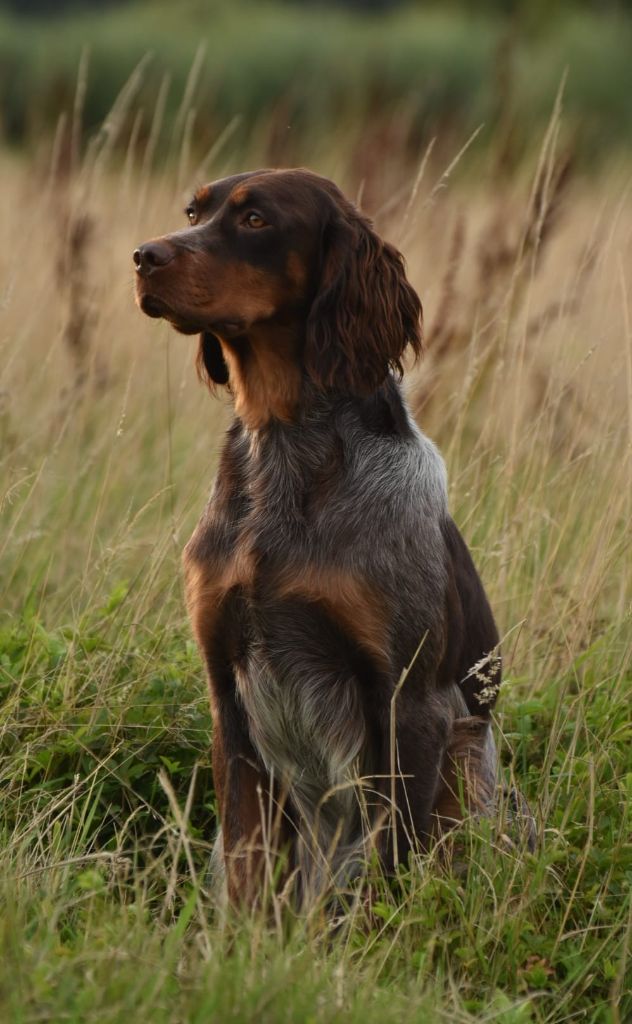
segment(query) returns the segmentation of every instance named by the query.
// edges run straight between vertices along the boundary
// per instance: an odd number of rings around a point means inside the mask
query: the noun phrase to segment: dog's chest
[[[335,678],[328,666],[301,662],[299,657],[278,659],[255,640],[242,660],[234,666],[238,698],[246,711],[251,739],[267,768],[295,794],[303,812],[311,816],[330,790],[344,785],[355,773],[364,744],[365,724],[356,680],[341,671]],[[351,793],[337,796],[336,805],[346,806]]]
[[[265,518],[252,503],[231,537],[231,544],[213,548],[207,532],[204,544],[191,545],[198,557],[188,556],[187,599],[197,639],[211,666],[223,644],[231,664],[237,699],[245,711],[251,740],[267,769],[289,788],[298,811],[312,821],[317,814],[322,824],[331,818],[332,828],[343,818],[351,820],[357,800],[350,782],[365,744],[365,724],[357,681],[317,633],[323,617],[347,623],[349,630],[364,631],[364,644],[377,643],[382,633],[378,617],[379,602],[363,584],[341,570],[324,570],[309,556],[314,554],[308,542],[297,557],[297,543],[304,525],[292,521],[292,511],[277,497],[276,505]],[[288,522],[292,531],[292,543],[287,541]]]

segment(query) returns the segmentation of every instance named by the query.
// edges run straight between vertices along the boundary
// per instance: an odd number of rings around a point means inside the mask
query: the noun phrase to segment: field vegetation
[[[456,864],[436,853],[412,861],[391,886],[376,880],[373,902],[349,898],[334,930],[321,907],[298,919],[272,895],[272,914],[225,918],[207,872],[216,812],[209,753],[211,734],[205,680],[184,611],[179,556],[205,501],[230,411],[229,399],[211,399],[194,378],[192,342],[141,316],[133,302],[132,250],[139,241],[180,225],[186,187],[268,160],[270,122],[263,114],[247,141],[213,129],[191,146],[191,97],[184,92],[170,130],[171,150],[157,162],[154,135],[133,131],[138,102],[130,86],[91,143],[84,144],[78,103],[33,159],[1,151],[0,223],[0,479],[0,1019],[7,1021],[306,1022],[494,1021],[504,1024],[586,1021],[620,1024],[631,1019],[632,829],[631,691],[632,209],[626,164],[615,158],[588,179],[572,166],[558,103],[539,143],[510,174],[496,150],[466,136],[382,161],[380,127],[365,123],[363,135],[305,144],[297,159],[334,178],[374,216],[381,233],[401,246],[425,308],[428,357],[406,376],[410,401],[423,428],[440,444],[448,465],[452,511],[477,560],[504,638],[505,674],[495,723],[506,781],[515,781],[535,809],[539,835],[534,854],[509,841],[502,808],[494,821],[463,826]]]
[[[109,112],[113,97],[141,60],[145,61],[136,131],[146,137],[151,131],[157,93],[165,116],[156,142],[162,154],[171,148],[171,132],[197,50],[195,101],[189,105],[187,131],[197,140],[201,133],[218,133],[237,116],[232,151],[244,157],[255,131],[275,162],[296,163],[316,135],[335,149],[352,134],[359,143],[366,124],[380,120],[392,128],[392,140],[398,152],[414,153],[428,136],[439,133],[439,143],[456,144],[482,123],[486,140],[510,131],[515,157],[521,157],[535,130],[543,129],[561,76],[568,70],[565,127],[585,165],[598,166],[611,151],[632,145],[632,61],[632,24],[622,7],[568,2],[556,5],[531,0],[515,3],[396,3],[388,13],[360,16],[350,3],[302,3],[297,0],[150,0],[94,5],[86,12],[77,0],[69,5],[40,3],[60,12],[56,17],[21,17],[0,5],[0,130],[11,144],[34,143],[61,111],[73,107],[78,66],[83,56],[90,66],[83,103],[85,124],[94,131]]]

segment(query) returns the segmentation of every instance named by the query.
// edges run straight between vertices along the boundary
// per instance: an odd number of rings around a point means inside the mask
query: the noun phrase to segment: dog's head
[[[229,378],[224,346],[239,345],[254,332],[266,327],[296,337],[295,357],[317,387],[365,395],[380,385],[391,368],[401,373],[403,352],[409,345],[416,355],[421,352],[421,302],[406,278],[402,256],[376,234],[371,224],[329,180],[305,170],[263,170],[223,179],[199,189],[186,208],[190,227],[144,243],[134,252],[137,302],[146,315],[166,318],[181,333],[200,333],[198,368],[211,383],[226,384]]]

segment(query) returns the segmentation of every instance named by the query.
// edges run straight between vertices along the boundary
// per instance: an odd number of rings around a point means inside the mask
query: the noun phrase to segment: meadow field
[[[179,555],[206,500],[230,411],[229,398],[212,398],[195,380],[193,342],[142,316],[134,306],[132,251],[141,240],[185,224],[182,209],[188,187],[269,160],[264,121],[245,151],[232,149],[230,123],[200,153],[188,143],[186,96],[173,128],[171,152],[161,161],[125,116],[126,93],[86,148],[72,116],[31,154],[0,150],[0,522],[0,1020],[14,1022],[363,1022],[609,1022],[632,1020],[632,773],[630,707],[632,684],[630,519],[632,511],[632,204],[629,162],[617,155],[589,174],[569,162],[558,106],[532,149],[510,175],[476,137],[419,149],[416,159],[382,158],[381,135],[315,140],[296,160],[336,179],[406,256],[410,278],[424,300],[427,356],[405,379],[419,425],[439,443],[448,465],[452,512],[474,554],[504,638],[505,679],[494,720],[505,775],[526,794],[538,822],[538,845],[533,854],[508,840],[505,818],[464,825],[457,866],[435,853],[413,861],[394,884],[375,882],[373,905],[351,898],[333,929],[322,907],[297,918],[272,895],[272,914],[224,917],[207,874],[215,821],[206,684],[184,609]]]

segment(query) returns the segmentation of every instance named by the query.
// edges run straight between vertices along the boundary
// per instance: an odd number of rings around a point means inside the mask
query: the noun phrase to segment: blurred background
[[[0,131],[6,145],[35,149],[54,133],[60,116],[80,107],[84,139],[101,125],[131,74],[138,73],[119,113],[116,144],[124,149],[133,133],[136,146],[152,141],[153,159],[162,160],[176,131],[185,129],[187,145],[199,155],[231,124],[233,153],[245,160],[252,152],[273,165],[302,163],[343,146],[362,162],[362,173],[379,174],[379,164],[392,158],[414,160],[430,138],[436,138],[435,159],[480,127],[477,152],[494,147],[497,159],[509,169],[522,159],[548,116],[564,74],[564,137],[586,168],[632,146],[632,3],[628,0],[333,0],[182,0],[179,4],[157,0],[2,0],[0,7]]]

